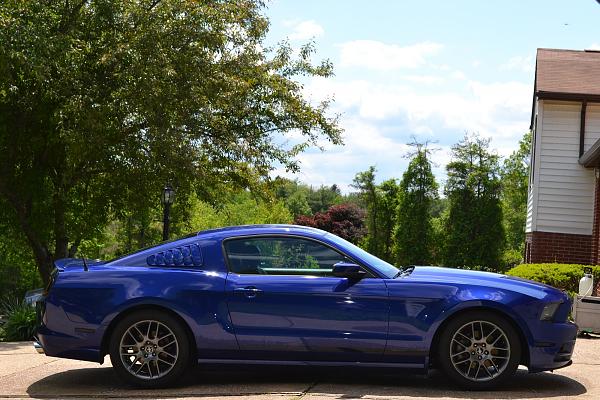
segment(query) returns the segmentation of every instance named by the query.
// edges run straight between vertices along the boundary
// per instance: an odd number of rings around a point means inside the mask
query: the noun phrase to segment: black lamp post
[[[170,209],[175,197],[175,192],[173,188],[169,185],[164,187],[161,198],[161,201],[163,205],[163,241],[169,240]]]

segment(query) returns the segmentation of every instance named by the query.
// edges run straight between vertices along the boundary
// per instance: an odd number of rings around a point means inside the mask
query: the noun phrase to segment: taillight
[[[46,296],[47,296],[51,288],[54,284],[58,275],[58,269],[56,268],[54,268],[50,274],[49,282],[48,283],[44,289],[43,295]]]

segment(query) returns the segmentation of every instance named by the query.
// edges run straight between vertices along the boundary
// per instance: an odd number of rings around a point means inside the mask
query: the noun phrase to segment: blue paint
[[[496,274],[435,267],[416,267],[411,272],[398,275],[399,270],[335,236],[316,229],[285,225],[234,227],[207,231],[140,251],[109,262],[88,262],[89,270],[85,272],[81,260],[69,259],[56,261],[58,273],[53,285],[38,306],[41,320],[37,335],[48,356],[102,362],[106,351],[102,346],[114,318],[134,307],[148,305],[165,308],[179,315],[194,335],[199,360],[221,362],[299,363],[328,364],[358,363],[374,366],[389,365],[426,369],[429,365],[431,347],[437,330],[451,315],[474,307],[494,310],[511,319],[525,340],[527,356],[525,362],[531,371],[555,369],[567,365],[569,357],[554,361],[560,349],[571,348],[576,334],[576,325],[566,321],[571,302],[563,292],[548,286]],[[237,274],[228,272],[223,241],[238,237],[251,237],[273,235],[307,238],[329,246],[365,268],[369,276],[357,281],[331,276]],[[541,310],[549,302],[563,302],[553,322],[540,321]]]

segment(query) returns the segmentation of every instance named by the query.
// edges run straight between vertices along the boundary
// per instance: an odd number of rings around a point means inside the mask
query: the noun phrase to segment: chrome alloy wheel
[[[457,330],[453,336],[450,345],[450,359],[454,368],[464,377],[472,381],[488,381],[493,379],[499,375],[506,369],[510,359],[510,343],[506,334],[501,328],[491,322],[478,320],[467,323]]]
[[[170,328],[163,323],[153,320],[144,320],[135,323],[128,328],[120,339],[120,357],[123,364],[129,373],[138,378],[150,380],[159,378],[169,373],[176,363],[179,355],[179,347],[176,336]]]

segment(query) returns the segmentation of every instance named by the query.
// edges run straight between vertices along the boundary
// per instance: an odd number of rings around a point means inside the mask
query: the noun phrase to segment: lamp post
[[[163,205],[163,241],[169,240],[170,211],[171,206],[174,200],[175,192],[173,188],[169,185],[164,187],[161,198],[161,201]]]

